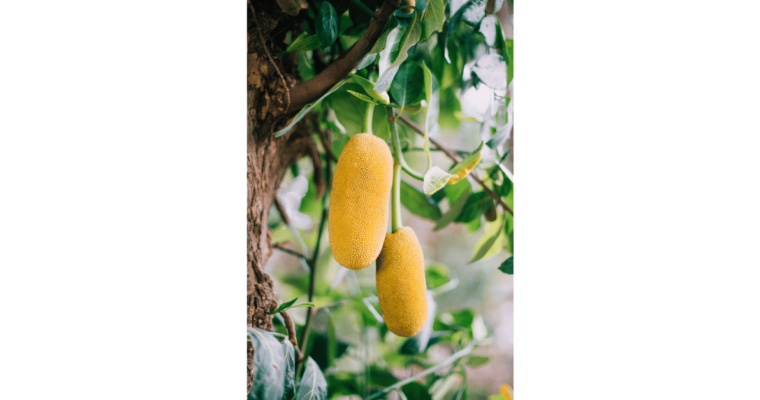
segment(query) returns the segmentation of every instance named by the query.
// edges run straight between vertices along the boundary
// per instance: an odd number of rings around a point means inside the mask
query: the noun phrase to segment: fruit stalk
[[[365,133],[373,134],[372,129],[372,122],[373,118],[374,104],[369,103],[365,103],[365,112],[362,129],[362,132]]]
[[[393,173],[392,196],[392,233],[397,232],[402,226],[400,211],[401,206],[400,201],[400,185],[401,165],[394,162]]]

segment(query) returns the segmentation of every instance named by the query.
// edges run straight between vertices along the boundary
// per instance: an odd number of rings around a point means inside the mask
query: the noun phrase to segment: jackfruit
[[[345,145],[340,155],[335,169],[331,195],[328,222],[329,241],[334,258],[340,265],[353,270],[363,269],[375,261],[382,248],[388,223],[388,212],[393,170],[393,160],[388,146],[385,141],[371,134],[355,134]]]
[[[423,253],[415,232],[409,227],[403,227],[394,233],[387,233],[385,239],[382,250],[377,260],[376,282],[379,301],[385,323],[389,330],[399,336],[410,337],[420,332],[426,323],[428,311],[428,307]]]

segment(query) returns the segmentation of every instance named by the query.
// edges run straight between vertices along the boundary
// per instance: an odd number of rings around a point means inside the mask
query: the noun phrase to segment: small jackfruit
[[[423,253],[415,232],[409,227],[403,227],[394,233],[387,233],[385,239],[382,250],[377,260],[376,282],[379,301],[385,323],[389,330],[399,336],[410,337],[420,332],[426,323],[428,311],[428,307]]]
[[[335,169],[331,195],[328,222],[329,241],[335,260],[344,267],[355,270],[362,269],[374,262],[382,248],[388,223],[388,213],[390,193],[392,185],[393,161],[389,148],[385,141],[370,134],[363,133],[354,135],[345,145],[340,155]]]

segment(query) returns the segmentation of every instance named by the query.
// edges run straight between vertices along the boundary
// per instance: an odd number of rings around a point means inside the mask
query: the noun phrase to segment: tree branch
[[[501,207],[512,215],[514,215],[513,210],[505,204],[505,202],[495,193],[491,189],[487,187],[483,181],[473,174],[469,175],[482,187],[484,191],[498,203]],[[454,153],[444,147],[438,142],[431,138],[429,138],[430,143],[443,152],[453,161],[456,163],[460,161],[455,155]],[[418,133],[422,135],[424,134],[423,130],[413,122],[407,116],[401,116],[398,118]]]
[[[368,28],[356,44],[349,50],[347,54],[329,65],[316,76],[306,81],[299,82],[292,88],[290,105],[286,113],[296,112],[300,110],[307,104],[315,101],[341,80],[346,78],[369,52],[381,35],[384,28],[391,15],[398,7],[398,0],[386,0],[373,18]]]

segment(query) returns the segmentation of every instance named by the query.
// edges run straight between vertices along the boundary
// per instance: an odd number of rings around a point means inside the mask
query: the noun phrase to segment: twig
[[[308,265],[310,260],[307,257],[300,253],[296,251],[286,248],[280,243],[275,243],[272,247],[279,250],[291,255],[298,257],[306,261]]]
[[[482,187],[484,191],[498,203],[501,207],[512,215],[514,215],[513,210],[505,204],[505,202],[495,193],[491,189],[487,187],[483,181],[473,174],[469,175]],[[456,163],[460,161],[454,154],[454,153],[447,149],[437,141],[429,137],[430,142],[437,148],[446,154],[450,159]],[[407,116],[400,116],[399,119],[420,134],[424,134],[422,129],[413,122]]]
[[[465,348],[453,354],[442,362],[415,375],[400,381],[395,384],[384,389],[369,396],[364,400],[370,400],[378,398],[392,391],[400,388],[407,384],[437,371],[448,365],[452,364],[459,359],[470,354],[474,348],[475,344],[475,341],[471,341]]]
[[[298,345],[295,330],[295,325],[293,321],[289,315],[286,310],[280,312],[285,322],[285,326],[288,333],[288,336],[291,343],[296,348],[298,348]]]
[[[361,61],[370,51],[381,35],[388,20],[398,7],[398,0],[385,0],[362,37],[348,51],[344,56],[333,62],[316,76],[306,81],[302,81],[295,84],[290,106],[286,113],[299,111],[307,104],[315,101],[341,80],[346,78],[351,71],[356,68]]]
[[[285,211],[284,208],[279,201],[275,195],[274,202],[274,203],[285,225],[290,225],[290,221],[289,217]]]
[[[266,45],[266,41],[265,40],[257,19],[256,13],[250,1],[248,0],[248,4],[251,10],[253,17],[253,19],[257,29],[259,37],[262,43],[262,47],[263,47],[270,61],[274,67],[281,80],[286,92],[287,104],[285,108],[286,112],[290,108],[291,102],[290,92],[285,79],[278,67],[274,61]]]

